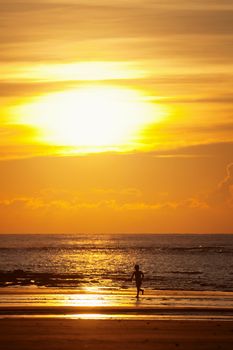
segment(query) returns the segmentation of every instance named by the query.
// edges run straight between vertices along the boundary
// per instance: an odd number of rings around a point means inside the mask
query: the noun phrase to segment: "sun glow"
[[[17,111],[17,115],[20,115],[20,123],[33,126],[39,131],[39,142],[52,145],[65,146],[72,148],[74,152],[97,152],[114,150],[115,151],[122,151],[135,148],[138,142],[138,136],[143,127],[161,120],[166,114],[163,107],[147,101],[145,96],[137,91],[109,86],[93,86],[56,93],[41,97],[29,104],[23,106]]]

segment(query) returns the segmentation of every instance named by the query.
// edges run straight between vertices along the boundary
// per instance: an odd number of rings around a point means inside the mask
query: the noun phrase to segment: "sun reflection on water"
[[[70,297],[66,300],[64,300],[64,304],[67,306],[74,306],[91,307],[95,307],[108,306],[109,304],[108,300],[104,299],[102,296],[95,294],[78,294],[80,295],[76,295],[68,296]]]

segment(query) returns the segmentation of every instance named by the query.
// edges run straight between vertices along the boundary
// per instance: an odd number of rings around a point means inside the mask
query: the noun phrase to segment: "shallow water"
[[[233,293],[229,292],[201,292],[161,291],[145,290],[146,294],[136,299],[134,290],[129,290],[120,292],[116,291],[106,291],[95,289],[90,289],[85,291],[64,290],[63,292],[59,289],[35,288],[13,288],[1,290],[0,297],[0,317],[59,317],[87,319],[93,318],[100,319],[110,318],[117,319],[157,319],[161,318],[184,319],[233,319]]]

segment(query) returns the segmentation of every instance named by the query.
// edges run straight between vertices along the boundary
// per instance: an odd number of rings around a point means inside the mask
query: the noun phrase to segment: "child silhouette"
[[[144,294],[144,290],[142,289],[141,288],[142,282],[144,278],[144,275],[142,271],[140,271],[139,267],[140,266],[136,264],[135,266],[135,270],[132,275],[131,277],[131,281],[132,281],[134,277],[135,279],[137,291],[136,299],[137,298],[139,298],[139,293],[141,290],[142,295]]]

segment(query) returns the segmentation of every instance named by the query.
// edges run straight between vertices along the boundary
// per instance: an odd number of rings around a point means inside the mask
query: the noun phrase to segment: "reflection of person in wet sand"
[[[144,294],[144,290],[142,289],[141,288],[142,283],[144,276],[143,272],[139,270],[139,265],[135,265],[135,270],[132,275],[131,278],[131,282],[135,276],[136,287],[137,289],[137,293],[136,298],[139,298],[139,292],[141,291],[142,294]]]

